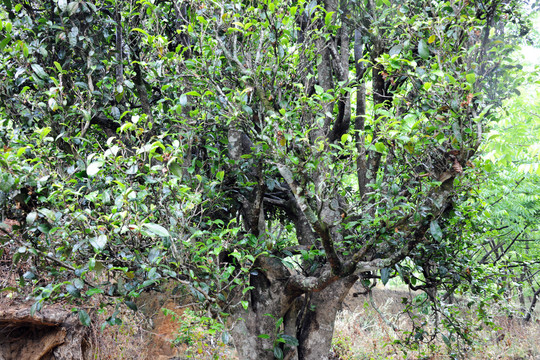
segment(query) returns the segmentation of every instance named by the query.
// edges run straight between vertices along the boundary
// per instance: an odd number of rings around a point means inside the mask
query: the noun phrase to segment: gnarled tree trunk
[[[321,291],[312,293],[306,296],[306,304],[303,316],[299,324],[298,335],[299,343],[298,356],[299,360],[322,359],[327,359],[331,348],[331,341],[333,336],[335,320],[337,313],[341,308],[342,303],[347,294],[358,278],[355,274],[339,279]]]
[[[259,270],[256,274],[251,275],[250,285],[254,287],[250,292],[247,309],[238,310],[234,315],[235,322],[232,333],[240,358],[249,360],[274,359],[276,354],[283,353],[285,359],[312,360],[327,359],[330,351],[336,315],[345,297],[358,278],[355,274],[342,278],[338,278],[322,290],[303,293],[288,285],[291,275],[290,271],[276,258],[263,257],[258,260]],[[298,347],[278,341],[283,334],[298,340]]]

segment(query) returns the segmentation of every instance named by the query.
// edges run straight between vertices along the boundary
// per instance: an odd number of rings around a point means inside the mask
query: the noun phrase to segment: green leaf
[[[421,58],[426,59],[430,56],[429,47],[425,41],[423,39],[419,41],[418,48],[418,53]]]
[[[5,174],[0,174],[0,191],[6,192],[6,193],[10,191],[15,183],[15,179],[12,175],[8,173],[3,173]]]
[[[295,6],[291,7],[289,10],[290,16],[294,17],[295,16],[297,11],[297,7]]]
[[[38,64],[32,64],[31,67],[32,69],[39,78],[44,79],[48,79],[49,76],[48,75],[44,70],[42,66]]]
[[[126,306],[132,310],[135,311],[139,310],[138,309],[137,305],[132,301],[125,301]]]
[[[158,224],[152,223],[146,223],[142,226],[146,228],[146,230],[152,235],[156,235],[162,237],[170,237],[170,234],[167,229],[166,229],[162,226]]]
[[[389,51],[389,55],[392,56],[400,55],[398,54],[402,51],[403,47],[401,44],[396,44],[398,45],[394,45]]]
[[[442,338],[444,343],[450,348],[452,344],[451,343],[450,339],[446,336],[443,334],[442,333]]]
[[[72,47],[74,47],[77,45],[79,29],[75,26],[74,25],[68,35],[69,42]]]
[[[26,217],[26,221],[29,226],[33,225],[37,217],[37,212],[33,211],[35,212],[30,212]]]
[[[220,181],[223,181],[224,177],[224,171],[220,171],[216,174],[216,178]]]
[[[188,101],[187,95],[186,94],[182,94],[179,99],[180,105],[184,106],[187,105]]]
[[[55,222],[56,220],[56,216],[54,212],[54,211],[51,210],[46,208],[42,208],[37,211],[46,217],[46,218],[52,222]]]
[[[332,21],[333,15],[336,12],[328,12],[325,17],[325,24],[326,26],[330,26]]]
[[[299,341],[294,337],[290,335],[284,334],[280,336],[283,340],[285,344],[292,346],[297,346],[299,345]]]
[[[149,262],[154,264],[159,257],[161,253],[159,248],[157,247],[153,247],[150,251],[148,257]]]
[[[59,107],[55,99],[54,98],[50,98],[48,102],[49,107],[53,112],[57,110],[58,110]]]
[[[385,268],[387,267],[383,268],[382,268],[380,272],[381,272],[381,282],[385,285],[388,283],[390,274],[390,268]]]
[[[113,106],[111,109],[111,114],[115,119],[119,120],[121,115],[119,108],[117,106]]]
[[[491,104],[487,106],[486,106],[478,116],[477,119],[477,121],[483,119],[484,117],[487,113],[493,106],[495,104]]]
[[[223,343],[227,345],[228,343],[229,345],[230,340],[230,336],[229,332],[225,331],[222,334],[221,338]]]
[[[11,36],[8,36],[4,38],[0,43],[0,51],[4,50],[4,49],[11,40]]]
[[[35,313],[40,311],[42,308],[43,304],[43,300],[38,300],[38,301],[34,303],[31,307],[30,312],[31,316],[34,316]]]
[[[58,0],[58,5],[59,9],[63,12],[64,11],[66,11],[67,7],[67,0]]]
[[[270,335],[266,334],[261,334],[257,336],[260,338],[265,339],[269,339],[270,337]]]
[[[62,73],[63,71],[62,67],[61,66],[58,62],[54,61],[54,64],[58,71],[58,72]]]
[[[69,16],[72,16],[77,10],[79,6],[79,1],[71,1],[67,6],[67,11]]]
[[[283,352],[281,348],[276,344],[273,349],[274,357],[277,359],[283,359]]]
[[[130,31],[134,31],[139,32],[147,36],[149,36],[148,32],[145,31],[145,30],[138,28],[134,28]]]
[[[101,289],[97,288],[93,288],[88,290],[87,289],[86,294],[87,296],[91,296],[97,294],[101,294],[105,292]]]
[[[466,75],[466,78],[467,82],[471,84],[471,85],[475,83],[476,80],[475,75],[474,73],[470,73]]]
[[[169,166],[169,170],[170,170],[172,174],[180,178],[182,177],[182,167],[176,162],[172,162]]]
[[[73,284],[76,288],[80,290],[81,289],[84,287],[84,283],[83,280],[79,279],[80,278],[76,278],[72,281],[73,283]]]
[[[427,91],[431,88],[432,84],[431,82],[425,82],[423,86],[423,88]]]
[[[430,232],[435,240],[439,242],[442,238],[443,234],[441,229],[437,221],[436,220],[432,220],[430,224]]]
[[[7,35],[9,36],[7,36],[1,41],[0,42],[0,50],[4,50],[4,49],[11,40],[11,36]]]
[[[102,161],[94,161],[87,167],[86,171],[88,176],[92,177],[92,176],[96,175],[99,171],[104,162]]]
[[[90,244],[97,250],[103,250],[107,243],[107,237],[105,234],[101,234],[101,235],[89,239]]]
[[[124,95],[124,87],[120,84],[119,83],[116,87],[116,91],[115,98],[116,99],[118,103],[119,102],[121,101]]]
[[[381,142],[379,142],[375,144],[375,148],[377,152],[382,153],[386,153],[387,151],[387,147]]]
[[[76,298],[80,298],[81,296],[80,292],[79,291],[74,285],[70,284],[69,283],[66,287],[67,292],[72,296]]]
[[[79,309],[78,311],[79,315],[79,319],[80,323],[84,326],[88,326],[91,324],[91,320],[89,315],[85,310]]]

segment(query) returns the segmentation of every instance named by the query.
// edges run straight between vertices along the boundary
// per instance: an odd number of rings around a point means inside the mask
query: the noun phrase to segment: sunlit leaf
[[[225,175],[224,171],[220,171],[216,174],[216,178],[220,181],[223,181],[224,177],[224,173]]]
[[[159,257],[161,253],[160,249],[157,247],[153,247],[149,252],[148,259],[150,263],[155,263]]]
[[[97,250],[102,250],[104,249],[106,245],[108,240],[106,235],[105,234],[101,234],[96,237],[90,238],[89,241],[92,246]]]
[[[162,237],[170,237],[170,234],[167,229],[166,229],[162,226],[158,224],[152,223],[146,223],[142,226],[152,235],[156,235]]]
[[[67,4],[67,0],[58,0],[58,5],[59,9],[63,12],[64,11],[66,11],[68,3]]]
[[[399,55],[403,47],[401,44],[396,44],[398,45],[394,45],[389,51],[389,55],[392,56]]]
[[[33,225],[37,217],[37,212],[33,211],[35,212],[30,212],[26,217],[26,221],[29,226]]]
[[[86,168],[87,175],[91,177],[96,175],[99,171],[102,165],[103,165],[103,161],[94,161]]]
[[[41,65],[37,64],[32,64],[31,67],[32,69],[36,74],[38,76],[42,79],[47,79],[48,77],[47,73],[46,73]]]
[[[468,83],[473,84],[475,83],[476,79],[476,77],[474,73],[470,73],[466,75],[466,79]]]

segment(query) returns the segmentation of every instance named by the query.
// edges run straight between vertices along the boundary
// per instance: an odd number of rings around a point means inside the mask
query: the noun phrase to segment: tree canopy
[[[0,241],[15,248],[13,262],[30,264],[20,281],[21,288],[32,288],[37,312],[47,302],[67,298],[79,305],[94,296],[136,309],[134,299],[142,292],[168,281],[190,292],[217,317],[227,320],[241,359],[285,358],[322,359],[328,355],[336,313],[351,287],[359,280],[366,288],[398,276],[413,289],[422,290],[435,302],[458,291],[482,297],[479,307],[485,306],[485,294],[499,291],[496,285],[479,281],[485,268],[470,265],[477,254],[479,227],[471,225],[482,211],[474,192],[495,161],[479,157],[483,142],[498,130],[489,126],[503,116],[499,108],[526,78],[512,56],[516,44],[529,34],[528,3],[515,0],[482,0],[242,1],[12,1],[4,0],[0,13],[0,134],[4,147],[0,154],[0,202],[3,216],[18,220],[17,236],[4,232]],[[470,335],[446,316],[448,333],[466,338]],[[528,142],[536,135],[514,128]],[[87,325],[91,318],[81,309],[80,320]],[[412,336],[420,342],[425,333],[420,329]],[[538,153],[537,145],[530,144],[529,151]]]

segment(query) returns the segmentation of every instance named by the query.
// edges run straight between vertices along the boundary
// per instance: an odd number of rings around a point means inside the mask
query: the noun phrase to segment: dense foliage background
[[[427,330],[425,317],[411,334],[411,343],[421,342],[440,329],[449,348],[458,338],[470,340],[472,334],[460,320],[454,296],[465,295],[483,322],[491,322],[484,310],[493,300],[518,298],[524,318],[530,319],[538,297],[539,127],[540,108],[533,70],[524,71],[513,53],[519,43],[535,44],[539,39],[527,15],[535,5],[520,1],[264,1],[19,1],[5,0],[0,8],[0,139],[0,201],[2,217],[18,221],[15,234],[3,230],[0,240],[20,271],[19,287],[4,290],[32,294],[35,312],[49,302],[67,299],[77,306],[96,296],[104,303],[124,304],[136,311],[135,299],[144,291],[172,282],[175,291],[188,291],[221,322],[222,330],[235,324],[232,334],[241,357],[282,358],[295,351],[298,359],[319,359],[327,354],[339,305],[356,280],[368,288],[395,278],[426,294],[415,305],[431,307],[432,320],[443,325]],[[81,308],[79,314],[82,324],[90,323],[90,315]],[[108,323],[121,323],[114,313]]]

